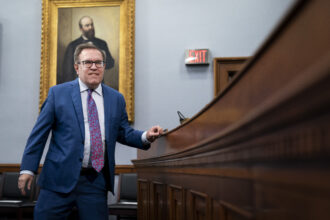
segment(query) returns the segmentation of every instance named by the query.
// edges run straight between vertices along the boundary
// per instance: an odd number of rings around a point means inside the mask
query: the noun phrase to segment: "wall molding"
[[[116,165],[115,170],[115,175],[118,175],[122,173],[135,173],[136,171],[134,166],[132,165]],[[0,164],[0,173],[7,172],[19,172],[20,168],[20,164],[16,164],[12,163],[13,164]],[[39,174],[42,168],[42,165],[40,165],[38,170]]]

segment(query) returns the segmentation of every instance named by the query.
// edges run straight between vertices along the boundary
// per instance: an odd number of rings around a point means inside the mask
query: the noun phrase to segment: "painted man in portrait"
[[[70,43],[67,47],[65,53],[63,62],[62,71],[58,71],[57,78],[57,84],[74,80],[77,76],[74,67],[73,55],[76,48],[79,44],[86,43],[90,43],[105,51],[106,55],[106,69],[111,69],[114,65],[114,60],[108,48],[107,43],[103,40],[95,37],[95,31],[92,17],[87,16],[83,16],[79,21],[79,27],[82,34],[80,37]]]

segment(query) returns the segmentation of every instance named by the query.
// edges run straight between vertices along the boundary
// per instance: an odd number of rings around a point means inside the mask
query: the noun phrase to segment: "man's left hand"
[[[150,128],[147,132],[146,137],[149,142],[152,142],[156,140],[159,136],[163,134],[163,130],[160,126],[156,125],[158,126],[154,126]]]

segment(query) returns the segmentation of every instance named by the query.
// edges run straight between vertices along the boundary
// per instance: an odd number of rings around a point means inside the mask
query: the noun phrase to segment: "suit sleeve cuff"
[[[28,174],[34,176],[34,173],[32,171],[26,170],[22,170],[21,172],[20,170],[20,175],[23,174]]]
[[[147,140],[146,134],[147,136],[147,131],[144,131],[141,137],[141,139],[144,145],[148,145],[152,143],[151,142]]]

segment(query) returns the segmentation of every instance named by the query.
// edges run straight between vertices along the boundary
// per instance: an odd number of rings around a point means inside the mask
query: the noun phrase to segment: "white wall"
[[[221,57],[251,56],[289,7],[291,0],[274,1],[270,0],[251,0],[247,1],[241,0],[228,1],[224,0],[209,0],[205,1],[195,0],[183,0],[179,1],[169,0],[144,0],[144,3],[136,4],[136,126],[141,127],[147,127],[156,122],[169,129],[176,127],[179,123],[176,110],[180,110],[185,116],[191,117],[207,104],[213,98],[213,65],[202,67],[184,66],[184,49],[191,48],[210,48],[211,58]]]
[[[41,37],[41,0],[16,0],[8,1],[0,0],[0,86],[0,163],[19,163],[22,155],[25,143],[30,132],[37,117],[38,112],[39,92],[40,59]]]
[[[209,48],[211,57],[251,56],[295,0],[283,0],[279,1],[267,0],[234,0],[230,1],[220,0],[175,0],[136,0],[135,82],[135,122],[134,127],[138,129],[146,129],[154,124],[159,124],[165,128],[172,129],[179,124],[178,117],[175,111],[180,110],[185,116],[191,117],[207,104],[213,98],[213,65],[194,67],[188,67],[184,65],[184,50],[190,48]],[[0,107],[0,163],[19,163],[26,141],[38,114],[41,30],[41,0],[0,0]],[[136,158],[136,150],[131,148],[118,145],[116,153],[117,164],[129,164],[131,159]]]

